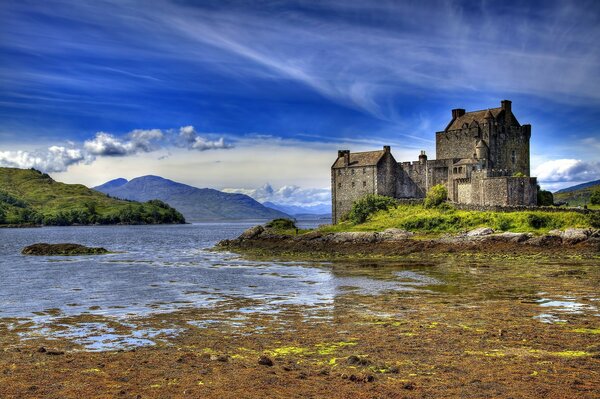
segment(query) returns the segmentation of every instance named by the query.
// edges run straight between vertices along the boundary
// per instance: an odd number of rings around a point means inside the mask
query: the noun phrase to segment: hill
[[[153,198],[159,199],[178,209],[185,217],[189,221],[251,220],[286,218],[290,216],[280,211],[268,208],[246,195],[242,194],[225,193],[214,189],[205,188],[201,189],[157,176],[148,175],[136,178],[123,184],[119,184],[125,179],[116,179],[94,188],[115,197],[133,200],[143,201]]]
[[[567,202],[571,206],[578,206],[589,205],[589,202],[591,194],[594,189],[600,188],[600,180],[590,182],[577,185],[560,190],[554,193],[554,199],[555,203],[560,202]]]
[[[179,212],[161,201],[154,200],[143,203],[115,199],[79,184],[67,184],[54,181],[50,176],[33,169],[0,168],[0,224],[12,224],[16,225],[29,224],[60,225],[85,224],[139,224],[184,223],[185,219]]]

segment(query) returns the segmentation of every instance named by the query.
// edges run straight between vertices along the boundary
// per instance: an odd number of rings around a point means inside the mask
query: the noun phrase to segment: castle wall
[[[397,163],[390,154],[386,154],[379,163],[377,169],[377,194],[387,196],[394,197],[396,193],[396,185],[398,178],[399,172]]]
[[[520,172],[526,176],[530,176],[530,125],[525,125],[521,126],[499,126],[494,145],[492,149],[494,156],[494,160],[493,169],[502,170],[508,170],[512,174]]]
[[[367,166],[363,167],[349,167],[332,169],[332,218],[334,224],[339,222],[343,216],[350,211],[353,203],[368,194],[375,194],[377,185],[377,170],[375,166]]]
[[[485,136],[488,129],[488,124],[482,124],[484,125],[456,130],[436,132],[436,160],[455,158],[459,159],[473,158],[475,151],[475,145],[478,139]]]
[[[452,165],[452,160],[427,160],[423,162],[416,161],[414,162],[406,162],[398,163],[399,171],[396,186],[396,198],[424,198],[429,188],[435,185],[440,184],[448,185],[448,164]]]
[[[467,204],[471,204],[472,202],[472,186],[470,181],[467,181],[463,182],[457,182],[457,198],[456,202],[461,203]]]

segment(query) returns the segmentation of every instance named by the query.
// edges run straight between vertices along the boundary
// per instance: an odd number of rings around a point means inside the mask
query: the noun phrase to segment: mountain
[[[116,179],[94,188],[113,197],[141,201],[155,198],[163,201],[179,210],[188,221],[205,221],[262,219],[289,218],[288,214],[268,208],[246,195],[242,194],[225,193],[217,190],[206,188],[201,189],[157,176],[150,175],[135,178],[121,185],[124,179]]]
[[[582,206],[589,203],[590,198],[591,194],[594,189],[600,188],[600,180],[590,182],[577,185],[560,190],[554,193],[554,202],[567,202],[571,206]]]
[[[329,204],[306,206],[287,205],[283,204],[278,204],[271,202],[264,202],[263,205],[270,208],[283,212],[296,217],[300,215],[305,216],[311,215],[318,216],[327,216],[331,215],[331,205]]]
[[[101,185],[94,188],[95,190],[103,192],[117,188],[124,185],[128,183],[128,180],[123,178],[116,178],[118,179],[111,180]]]
[[[32,169],[0,168],[0,224],[13,224],[17,225],[28,224],[62,225],[83,224],[145,224],[168,223],[185,223],[184,217],[178,212],[163,202],[155,200],[144,203],[114,199],[99,192],[78,184],[66,184],[55,181],[48,175]]]

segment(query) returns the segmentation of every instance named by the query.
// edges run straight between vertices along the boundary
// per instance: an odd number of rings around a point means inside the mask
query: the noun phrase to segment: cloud
[[[193,126],[185,126],[180,128],[177,143],[181,146],[190,149],[201,151],[216,149],[224,149],[233,148],[233,144],[225,143],[223,136],[216,140],[212,140],[199,136]]]
[[[79,149],[60,146],[51,146],[44,150],[32,151],[0,151],[0,166],[20,168],[33,168],[41,170],[45,172],[65,172],[69,166],[81,163],[88,163],[92,162],[94,158],[85,153]]]
[[[592,161],[588,162],[576,159],[559,159],[544,162],[535,168],[533,175],[537,177],[539,181],[553,187],[558,186],[556,183],[571,182],[585,182],[600,179],[600,162]]]
[[[142,152],[150,152],[156,149],[155,142],[161,140],[164,136],[161,130],[157,129],[147,130],[136,129],[129,133],[124,140],[116,137],[111,134],[104,132],[98,132],[94,139],[84,141],[84,149],[90,154],[100,156],[122,156],[134,154]]]
[[[235,189],[231,188],[225,189],[223,191],[234,193],[240,193],[248,195],[261,203],[267,202],[272,202],[277,204],[301,206],[311,206],[329,204],[331,201],[331,191],[327,188],[305,188],[295,185],[285,185],[275,190],[268,182],[262,186],[254,189],[242,188]]]

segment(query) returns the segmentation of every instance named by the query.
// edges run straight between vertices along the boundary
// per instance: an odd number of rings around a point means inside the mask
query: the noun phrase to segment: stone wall
[[[492,154],[493,164],[491,168],[501,170],[507,170],[511,175],[518,172],[522,173],[526,176],[530,176],[530,139],[531,129],[530,125],[525,125],[521,126],[499,126],[496,133],[493,147],[489,149]]]
[[[460,210],[483,211],[506,212],[533,211],[556,212],[574,212],[584,214],[600,213],[600,210],[594,210],[579,208],[560,207],[544,206],[490,206],[475,204],[452,204],[455,208]]]
[[[387,196],[394,197],[396,193],[396,185],[399,173],[398,166],[392,155],[387,152],[380,161],[377,168],[377,194]]]
[[[349,167],[332,169],[332,218],[334,224],[338,222],[345,213],[349,212],[354,202],[368,194],[375,194],[377,185],[377,169],[374,165],[364,167]]]

